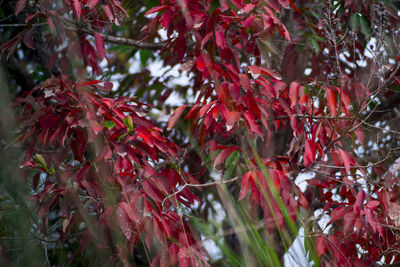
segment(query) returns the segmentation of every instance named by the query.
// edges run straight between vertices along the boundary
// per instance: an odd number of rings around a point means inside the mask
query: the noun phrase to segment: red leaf
[[[185,247],[181,247],[178,254],[179,267],[190,267],[190,254],[188,253],[188,249]]]
[[[342,219],[345,214],[346,214],[347,210],[343,207],[339,207],[332,211],[331,216],[331,221],[336,221]]]
[[[164,6],[160,6],[154,7],[149,10],[145,13],[145,16],[148,15],[164,10],[169,7],[167,6],[169,5],[162,5]]]
[[[262,130],[261,129],[259,125],[255,120],[253,113],[249,112],[244,113],[243,115],[249,127],[252,132],[258,135],[262,138],[263,138]]]
[[[364,209],[364,210],[367,222],[370,224],[373,230],[373,232],[376,232],[378,229],[378,222],[375,215],[374,214],[371,209],[368,208]]]
[[[240,84],[245,91],[248,91],[251,87],[251,83],[249,78],[248,75],[244,74],[239,74]]]
[[[255,78],[253,79],[257,79],[261,73],[271,77],[275,79],[280,80],[282,79],[280,75],[274,71],[268,68],[264,67],[253,66],[249,66],[249,73]]]
[[[219,165],[225,162],[225,161],[235,150],[235,148],[234,147],[230,147],[225,149],[224,149],[220,152],[219,153],[215,158],[214,163],[214,168]]]
[[[222,31],[216,31],[215,34],[215,38],[217,46],[218,46],[223,49],[226,46],[224,32]]]
[[[300,14],[302,14],[299,10],[294,4],[292,1],[293,0],[289,0],[290,5]]]
[[[324,255],[327,250],[325,237],[321,236],[320,235],[317,239],[316,243],[317,253],[318,251],[318,256]]]
[[[157,190],[155,188],[149,181],[146,181],[142,183],[142,187],[144,192],[151,198],[155,201],[157,202],[161,202],[163,201],[163,197],[161,193]]]
[[[379,206],[380,204],[380,202],[375,200],[371,200],[373,201],[369,201],[366,205],[366,207],[372,210],[373,210]]]
[[[357,215],[360,211],[360,209],[365,199],[365,194],[364,190],[361,190],[357,195],[356,201],[353,207],[353,210]]]
[[[306,140],[305,144],[304,157],[304,164],[306,168],[310,166],[315,160],[316,154],[316,147],[315,142],[314,142],[311,140]]]
[[[139,216],[136,212],[128,203],[124,202],[120,202],[118,205],[126,214],[131,221],[136,223],[140,221],[140,217]]]
[[[299,96],[299,92],[300,84],[297,82],[292,82],[290,85],[290,93],[291,107],[293,107],[297,104]]]
[[[350,154],[350,153],[341,149],[339,149],[339,152],[342,158],[345,168],[345,169],[347,173],[350,171],[350,167],[351,165],[355,165],[355,162],[353,158]]]
[[[239,200],[243,199],[246,195],[249,189],[250,189],[252,177],[252,171],[248,171],[243,175],[241,183],[241,188],[238,200]]]
[[[187,106],[188,105],[184,105],[177,108],[172,115],[169,120],[167,129],[170,130],[172,129],[177,122],[178,120],[181,116]]]
[[[15,15],[17,15],[25,8],[27,0],[19,0],[16,5],[15,8]]]
[[[110,92],[111,91],[113,87],[113,83],[109,81],[105,81],[107,82],[104,82],[104,89],[106,92]]]
[[[106,54],[105,50],[105,46],[103,38],[98,32],[94,32],[95,43],[97,50],[97,55],[99,59],[99,60],[103,60]]]
[[[32,13],[28,15],[25,19],[25,23],[27,23],[35,17],[41,13]]]
[[[337,114],[337,103],[335,94],[334,90],[327,88],[326,89],[327,105],[332,116],[336,116]]]
[[[227,110],[225,106],[222,104],[220,104],[219,107],[220,111],[222,115],[226,121],[227,130],[230,131],[234,125],[240,118],[241,114],[239,112],[235,111],[231,111]]]
[[[122,232],[127,239],[128,240],[130,240],[131,239],[133,235],[133,231],[131,229],[131,225],[128,219],[128,217],[126,213],[121,207],[118,207],[116,211],[116,216],[121,228]]]

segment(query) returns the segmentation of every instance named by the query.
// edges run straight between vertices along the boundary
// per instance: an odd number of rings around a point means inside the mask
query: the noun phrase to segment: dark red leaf
[[[304,164],[306,168],[310,166],[315,160],[316,156],[316,143],[311,140],[306,140],[305,144],[304,153]]]
[[[97,51],[97,53],[99,60],[103,60],[106,54],[105,50],[105,46],[103,38],[100,33],[96,32],[94,32],[95,43]]]
[[[331,214],[331,221],[336,221],[342,219],[345,214],[347,213],[347,209],[344,207],[339,207],[335,209],[334,209]]]

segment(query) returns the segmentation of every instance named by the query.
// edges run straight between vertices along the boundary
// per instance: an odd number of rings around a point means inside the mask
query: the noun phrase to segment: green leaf
[[[152,56],[153,52],[150,50],[145,49],[141,49],[140,52],[140,60],[143,66],[145,66],[149,58]]]
[[[112,121],[103,121],[103,127],[107,128],[111,130],[115,125],[116,124]]]
[[[4,19],[6,17],[4,13],[2,8],[0,6],[0,19]]]
[[[47,170],[47,164],[45,160],[41,154],[36,154],[35,157],[34,161],[41,166],[46,170]]]
[[[360,15],[357,11],[357,13],[352,13],[349,18],[349,24],[352,31],[354,32],[358,31],[358,30],[360,23]]]
[[[55,174],[55,170],[54,167],[52,167],[47,171],[48,173],[49,174],[52,176]]]
[[[321,50],[316,39],[311,39],[311,43],[315,50],[316,50],[317,54],[320,54],[321,52]]]
[[[155,0],[145,0],[146,11],[147,10],[148,10],[158,5],[159,3],[159,1]]]
[[[125,125],[128,129],[129,132],[133,132],[134,130],[133,120],[131,116],[130,115],[128,116],[127,117],[123,119],[123,121]]]
[[[235,175],[237,168],[237,164],[240,158],[240,155],[238,151],[236,149],[225,161],[225,168],[224,179],[230,179]]]
[[[220,5],[218,0],[213,0],[210,5],[209,12],[209,14],[212,14]]]
[[[361,14],[360,13],[359,18],[361,26],[361,31],[365,36],[369,38],[371,35],[371,28],[370,23],[366,17]]]
[[[226,159],[225,164],[225,168],[228,168],[232,166],[236,165],[239,160],[240,156],[239,152],[236,150]]]

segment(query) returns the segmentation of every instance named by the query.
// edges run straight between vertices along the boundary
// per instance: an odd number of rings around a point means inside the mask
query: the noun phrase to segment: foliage
[[[0,24],[4,40],[0,50],[6,60],[1,66],[11,78],[7,91],[13,94],[17,125],[8,129],[18,135],[17,142],[24,150],[20,175],[29,186],[29,203],[37,208],[37,216],[30,215],[32,234],[44,248],[47,265],[93,265],[106,264],[168,266],[203,266],[229,264],[235,266],[280,266],[295,239],[302,236],[309,263],[318,266],[368,266],[372,264],[400,262],[399,231],[400,214],[398,137],[399,69],[399,2],[393,1],[192,0],[130,1],[109,0],[19,1],[1,5],[4,24]],[[222,253],[222,257],[213,257],[204,245],[206,240],[214,240]],[[9,243],[1,241],[4,264],[10,261]],[[166,71],[160,76],[149,70],[150,66],[161,62]],[[220,222],[210,223],[222,214],[227,217]],[[170,114],[168,121],[162,119],[165,114]]]

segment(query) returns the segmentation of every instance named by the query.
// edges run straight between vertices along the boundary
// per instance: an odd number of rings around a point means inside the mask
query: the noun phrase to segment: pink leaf
[[[282,6],[283,7],[287,9],[288,7],[289,9],[290,4],[288,0],[279,0],[279,2]]]
[[[78,21],[80,20],[81,14],[81,4],[79,0],[72,0],[72,2],[73,8],[76,14]]]
[[[164,10],[168,8],[168,5],[162,5],[164,6],[160,6],[154,7],[149,10],[145,13],[145,16],[148,15]]]
[[[239,14],[240,13],[248,14],[249,13],[254,9],[255,5],[256,4],[246,4],[243,8],[239,10]]]
[[[222,12],[227,10],[229,7],[229,0],[219,0],[221,8],[221,10]]]
[[[181,116],[187,106],[188,105],[184,105],[177,108],[172,115],[169,120],[167,129],[170,130],[172,129],[177,122],[178,120]]]
[[[19,0],[16,5],[15,8],[15,15],[17,15],[25,8],[27,0]]]
[[[114,22],[114,17],[113,13],[109,7],[110,6],[104,5],[102,6],[105,13],[105,14],[109,20],[110,22]]]
[[[91,9],[95,7],[97,4],[99,0],[88,0],[88,4],[87,2],[89,8],[91,8]]]
[[[299,96],[299,90],[300,84],[297,82],[292,82],[290,85],[290,93],[291,107],[293,107],[297,104]]]

